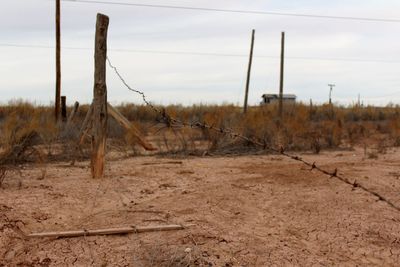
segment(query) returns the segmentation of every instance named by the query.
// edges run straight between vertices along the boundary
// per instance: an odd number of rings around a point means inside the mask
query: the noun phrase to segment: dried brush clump
[[[0,187],[2,187],[5,178],[8,171],[13,170],[19,165],[24,163],[34,154],[36,154],[40,161],[43,161],[43,157],[39,151],[33,147],[38,137],[38,133],[32,130],[32,131],[26,133],[22,135],[20,135],[14,139],[12,144],[9,144],[7,148],[2,151],[0,155]]]
[[[14,106],[13,111],[4,118],[0,125],[0,186],[2,185],[8,171],[19,170],[19,165],[29,162],[44,163],[44,154],[38,146],[45,144],[53,133],[52,134],[53,129],[47,126],[41,121],[40,110],[32,108],[28,113],[26,110],[31,108],[31,107],[23,105],[20,110]]]
[[[279,118],[277,105],[271,105],[249,108],[247,114],[243,114],[242,108],[232,105],[195,105],[187,107],[179,105],[172,105],[165,107],[157,106],[159,110],[165,110],[168,115],[185,122],[202,122],[217,128],[228,129],[247,137],[256,139],[267,147],[281,148],[294,151],[310,151],[317,153],[325,149],[350,148],[372,141],[386,138],[385,146],[400,146],[400,106],[375,107],[318,105],[306,105],[298,102],[294,105],[285,105],[283,118]],[[162,117],[149,107],[144,105],[122,104],[116,108],[129,120],[138,126],[140,132],[150,137],[151,141],[156,144],[160,153],[190,155],[202,155],[206,152],[216,154],[233,153],[264,152],[259,147],[255,147],[251,142],[246,142],[237,138],[233,138],[228,134],[203,128],[191,128],[174,125],[166,125]],[[67,160],[77,154],[75,149],[81,125],[89,106],[81,105],[73,124],[68,126],[55,124],[52,116],[53,112],[52,107],[43,107],[20,101],[14,101],[5,106],[0,106],[0,151],[6,150],[8,145],[13,144],[13,138],[19,139],[15,134],[17,128],[21,135],[21,129],[36,131],[41,140],[40,148],[53,160]],[[135,135],[127,131],[111,119],[109,123],[109,146],[129,155],[131,150],[135,156],[141,153]],[[83,152],[90,150],[90,141],[82,145]],[[87,159],[87,153],[83,153],[82,159]]]
[[[204,122],[209,125],[219,128],[228,129],[245,136],[257,139],[268,147],[283,148],[284,150],[311,151],[318,154],[321,150],[342,148],[351,149],[357,145],[362,145],[365,140],[377,135],[384,135],[389,138],[388,143],[393,146],[400,145],[400,110],[399,106],[377,107],[368,107],[352,106],[346,107],[327,105],[319,105],[310,106],[299,103],[294,105],[285,105],[283,118],[279,119],[276,105],[249,108],[247,114],[243,114],[241,108],[232,105],[218,106],[197,105],[189,107],[175,106],[169,106],[165,108],[169,115],[186,122]],[[251,143],[232,138],[225,133],[206,129],[196,129],[202,136],[202,141],[208,143],[206,150],[213,153],[244,153],[256,150],[260,151]],[[186,137],[185,142],[190,143],[192,138],[179,127],[174,129],[176,136],[180,133]],[[141,114],[145,113],[146,107],[141,106]],[[146,112],[153,112],[149,107]],[[163,135],[164,140],[171,141]],[[200,141],[196,136],[195,142]],[[136,117],[133,113],[130,117]],[[130,112],[126,108],[125,112]],[[152,117],[148,115],[144,118]],[[140,116],[135,118],[140,120]]]
[[[143,252],[140,258],[134,257],[134,266],[143,267],[151,266],[166,267],[206,267],[213,266],[211,262],[207,261],[199,247],[195,246],[187,247],[179,246],[163,245],[165,246],[158,245],[151,247],[148,244],[142,247]]]

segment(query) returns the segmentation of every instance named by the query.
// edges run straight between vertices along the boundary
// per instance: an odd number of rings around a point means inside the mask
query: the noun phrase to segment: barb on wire
[[[107,56],[107,61],[111,69],[112,68],[116,74],[122,82],[128,89],[129,90],[141,95],[142,99],[143,99],[144,103],[150,107],[158,113],[162,115],[162,112],[153,105],[147,100],[145,95],[144,92],[131,88],[127,82],[125,80],[120,74],[118,70],[115,66],[113,66],[109,58]]]
[[[197,121],[187,122],[182,121],[173,117],[168,114],[165,109],[161,110],[150,103],[146,98],[144,92],[131,88],[120,74],[115,66],[113,66],[109,58],[107,58],[109,65],[115,72],[124,85],[130,90],[142,96],[144,103],[160,115],[168,127],[175,125],[185,127],[205,129],[216,132],[228,135],[232,138],[237,138],[275,153],[280,154],[286,157],[304,164],[311,167],[310,171],[315,170],[332,178],[335,178],[340,181],[353,187],[353,189],[359,188],[365,192],[377,197],[379,201],[383,201],[396,210],[400,212],[400,206],[398,206],[388,199],[380,194],[364,186],[356,181],[352,182],[348,179],[338,174],[338,170],[336,169],[331,172],[320,167],[314,162],[309,162],[297,155],[293,155],[286,152],[283,147],[278,148],[278,149],[267,145],[266,140],[260,141],[255,138],[250,138],[244,135],[235,132],[231,129],[216,127],[213,125],[209,125],[204,122]]]

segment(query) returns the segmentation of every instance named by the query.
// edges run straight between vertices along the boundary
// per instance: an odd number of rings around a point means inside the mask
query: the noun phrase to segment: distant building
[[[280,102],[279,101],[279,94],[263,94],[262,97],[261,105],[266,105],[276,103]],[[283,103],[295,103],[296,99],[296,95],[292,94],[283,94]]]

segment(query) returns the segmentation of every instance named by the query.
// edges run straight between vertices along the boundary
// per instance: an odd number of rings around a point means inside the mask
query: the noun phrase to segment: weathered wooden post
[[[281,54],[280,73],[280,79],[279,98],[279,117],[282,121],[283,115],[283,95],[284,77],[284,59],[285,41],[285,32],[282,32],[281,41]]]
[[[78,111],[79,107],[79,102],[76,101],[72,110],[69,116],[68,115],[67,126],[69,126],[71,124],[75,117]]]
[[[106,75],[107,42],[107,36],[109,21],[108,16],[101,14],[97,14],[95,42],[95,61],[94,84],[93,112],[92,117],[93,122],[92,137],[91,173],[93,178],[100,178],[104,176],[107,129],[107,98]]]
[[[62,122],[66,122],[67,120],[67,113],[66,100],[66,96],[61,96],[61,114]]]
[[[247,112],[248,102],[248,97],[250,80],[252,63],[253,53],[254,41],[255,35],[255,31],[253,28],[252,33],[251,44],[249,60],[248,67],[247,76],[245,93],[244,108],[243,112],[245,113]]]
[[[61,40],[60,13],[60,0],[56,0],[56,79],[55,106],[55,120],[58,121],[60,114],[60,106],[61,84]]]

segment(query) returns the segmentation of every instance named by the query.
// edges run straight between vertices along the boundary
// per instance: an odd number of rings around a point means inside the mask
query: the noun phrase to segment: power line
[[[234,54],[220,53],[204,52],[182,51],[153,50],[135,49],[121,49],[115,48],[117,49],[107,49],[112,52],[131,53],[154,54],[174,55],[193,56],[229,57],[246,58],[248,57],[248,55],[242,54]],[[301,60],[312,61],[326,61],[349,62],[372,63],[392,63],[396,64],[400,63],[400,60],[369,59],[354,58],[314,57],[290,56],[286,56],[287,59]],[[54,46],[42,45],[32,45],[4,43],[0,43],[0,47],[26,48],[43,49],[54,49]],[[83,47],[73,47],[65,46],[61,49],[70,50],[93,50],[93,48]],[[260,58],[279,59],[279,56],[256,55],[253,57]]]
[[[6,47],[23,48],[30,48],[47,49],[55,49],[55,46],[45,45],[30,45],[32,44],[27,45],[17,44],[6,43],[2,43],[1,42],[0,47]],[[62,47],[63,49],[74,50],[92,50],[91,48],[75,47]]]
[[[125,2],[98,1],[79,0],[61,0],[64,2],[76,3],[95,4],[113,5],[124,6],[130,6],[150,8],[178,9],[182,10],[203,11],[213,12],[234,13],[246,14],[265,15],[282,16],[301,17],[319,19],[346,20],[350,21],[379,22],[400,23],[400,19],[396,18],[391,19],[383,18],[362,17],[346,16],[339,16],[321,15],[313,14],[293,13],[270,11],[242,10],[238,9],[232,9],[212,8],[200,7],[180,6],[168,5],[148,4],[144,4]]]

